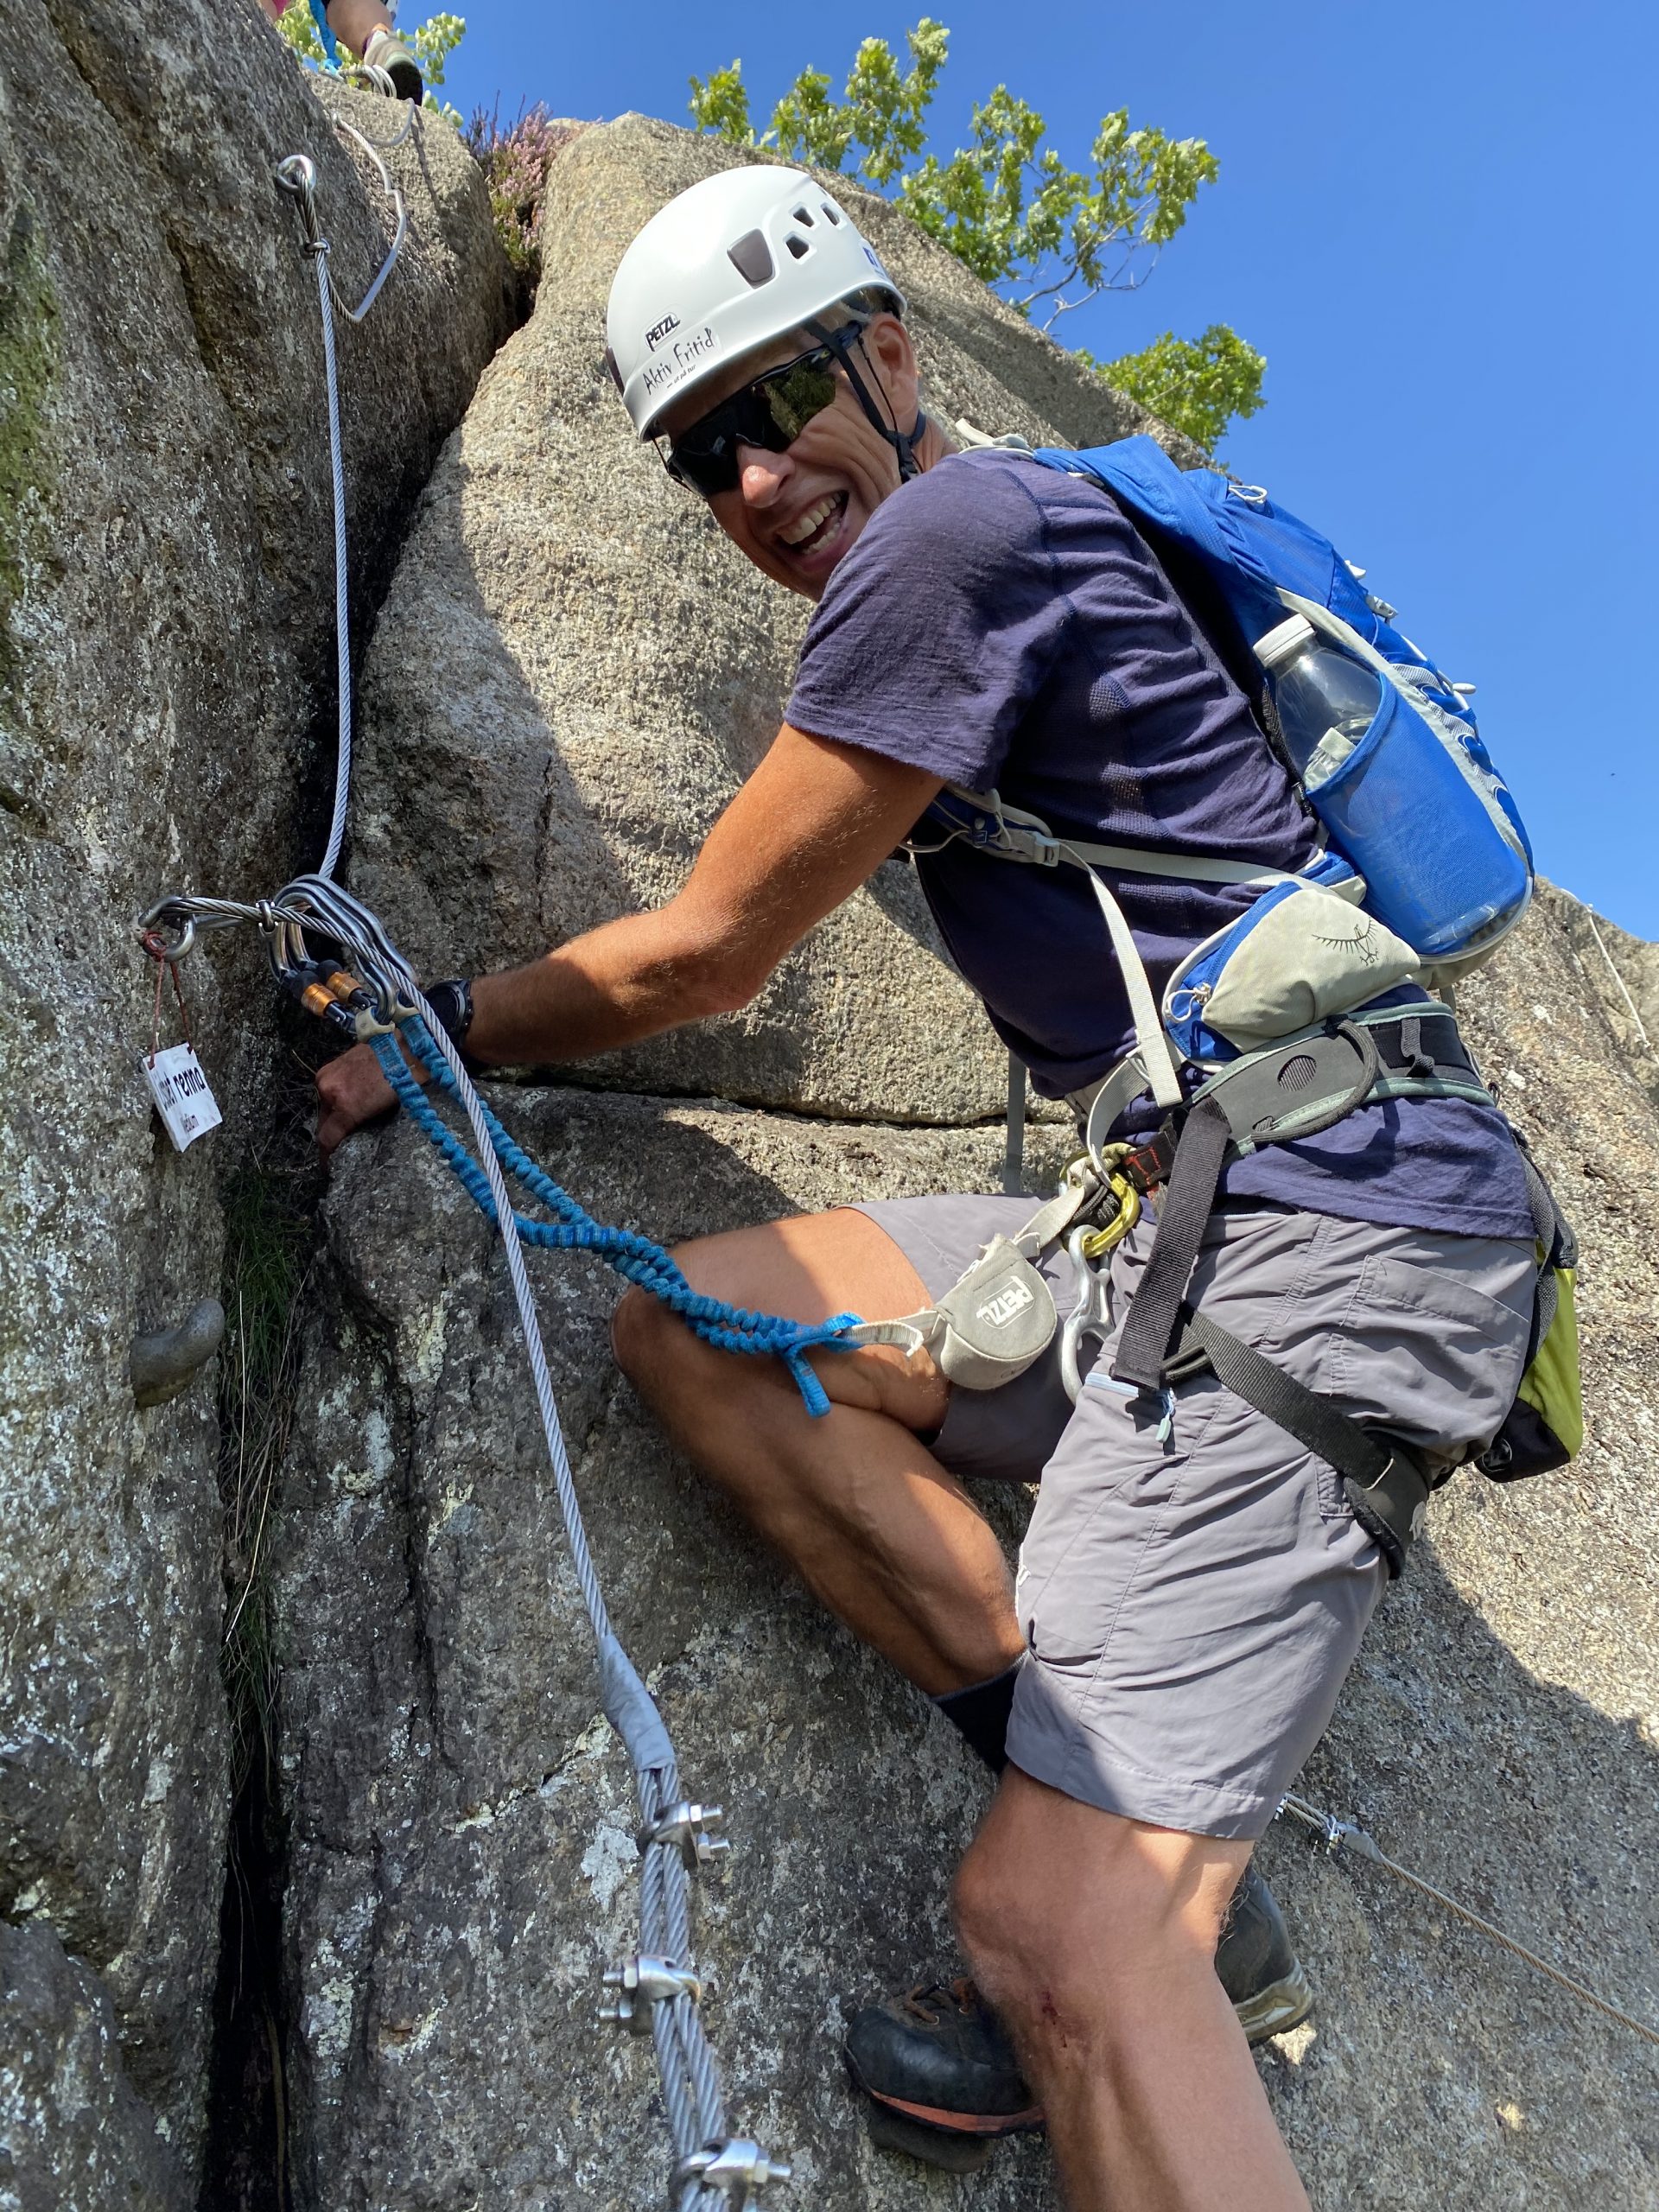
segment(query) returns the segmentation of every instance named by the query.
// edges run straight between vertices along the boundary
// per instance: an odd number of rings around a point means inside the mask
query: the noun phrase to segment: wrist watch
[[[436,1019],[458,1052],[464,1067],[469,1075],[481,1072],[482,1065],[466,1051],[466,1040],[474,1015],[471,981],[467,979],[452,978],[423,987],[425,997]]]

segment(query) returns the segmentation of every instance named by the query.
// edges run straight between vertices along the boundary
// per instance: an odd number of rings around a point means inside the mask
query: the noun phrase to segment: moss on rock
[[[56,491],[57,468],[48,420],[48,400],[58,377],[60,357],[59,304],[40,249],[33,212],[25,201],[14,213],[0,272],[0,683],[15,682],[19,655],[10,621],[47,533]]]

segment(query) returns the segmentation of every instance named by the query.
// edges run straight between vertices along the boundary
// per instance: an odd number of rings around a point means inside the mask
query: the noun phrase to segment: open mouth
[[[826,549],[838,535],[849,503],[849,493],[843,491],[818,500],[777,537],[782,550],[795,558],[808,557]]]

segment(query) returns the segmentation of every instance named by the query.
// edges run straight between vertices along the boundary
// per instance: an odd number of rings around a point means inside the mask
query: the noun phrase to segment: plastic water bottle
[[[1366,880],[1365,909],[1432,963],[1473,958],[1496,942],[1525,910],[1531,890],[1529,861],[1521,833],[1505,830],[1498,783],[1484,753],[1459,737],[1462,723],[1434,728],[1397,686],[1361,659],[1329,642],[1299,614],[1269,630],[1255,648],[1270,681],[1287,752],[1332,848]]]
[[[1382,700],[1383,680],[1376,671],[1324,642],[1303,617],[1294,614],[1261,639],[1255,650],[1271,678],[1274,702],[1291,763],[1306,791],[1313,792],[1335,772],[1373,725]]]

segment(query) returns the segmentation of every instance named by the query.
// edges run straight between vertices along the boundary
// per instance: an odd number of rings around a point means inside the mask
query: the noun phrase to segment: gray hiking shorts
[[[1258,1838],[1321,1734],[1387,1576],[1378,1549],[1356,1521],[1336,1472],[1208,1375],[1179,1386],[1166,1425],[1109,1376],[1110,1351],[1150,1251],[1152,1224],[1144,1221],[1111,1258],[1111,1332],[1082,1347],[1085,1383],[1074,1411],[1060,1382],[1058,1344],[1026,1375],[993,1392],[956,1388],[932,1450],[957,1477],[1041,1482],[1020,1561],[1015,1599],[1027,1645],[1008,1732],[1009,1758],[1026,1773],[1077,1800],[1154,1825],[1223,1838]],[[1205,1312],[1307,1386],[1448,1461],[1491,1440],[1520,1380],[1533,1297],[1533,1256],[1526,1243],[1362,1224],[1255,1202],[1223,1206],[1209,1224],[1192,1287]],[[946,1291],[995,1232],[1013,1235],[1033,1210],[1028,1198],[946,1197],[868,1203],[860,1208],[900,1246],[934,1298]],[[1071,1267],[1063,1250],[1043,1265],[1063,1319],[1076,1302]]]

